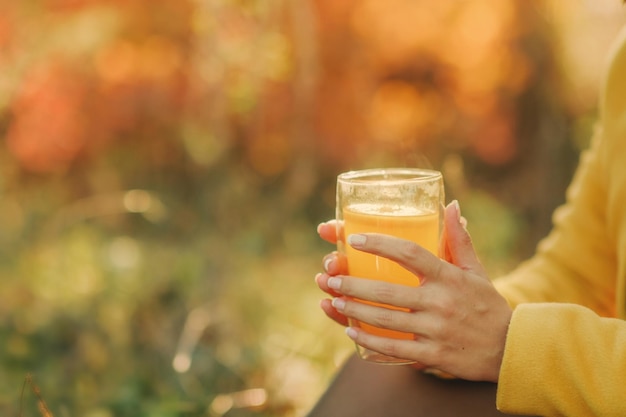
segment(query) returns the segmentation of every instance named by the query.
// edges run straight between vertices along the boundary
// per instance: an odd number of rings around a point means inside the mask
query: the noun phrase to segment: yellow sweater
[[[554,230],[539,244],[537,254],[510,274],[495,281],[496,286],[515,308],[508,332],[496,403],[501,411],[515,414],[549,416],[626,416],[626,30],[622,30],[614,47],[600,102],[601,116],[591,147],[581,156],[581,163],[567,192],[567,202],[554,213]]]

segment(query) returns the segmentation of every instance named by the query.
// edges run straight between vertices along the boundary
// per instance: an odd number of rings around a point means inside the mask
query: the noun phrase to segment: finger
[[[454,200],[445,208],[444,215],[444,227],[446,252],[446,260],[463,269],[478,273],[480,275],[485,276],[484,269],[475,251],[471,237],[465,226],[458,201]]]
[[[424,371],[428,368],[427,366],[421,363],[417,362],[413,363],[410,366],[417,370]]]
[[[326,222],[320,223],[317,228],[317,231],[321,238],[332,244],[336,244],[339,236],[343,233],[343,228],[342,222],[335,220],[331,220]]]
[[[347,317],[339,312],[332,306],[332,302],[328,299],[324,299],[319,303],[321,308],[328,317],[339,324],[343,326],[348,326],[348,321]]]
[[[371,302],[389,305],[416,311],[428,306],[428,296],[429,290],[425,287],[413,287],[397,284],[388,283],[383,281],[358,278],[346,276],[336,276],[334,277],[322,277],[319,279],[325,279],[325,286],[336,293]]]
[[[355,249],[384,257],[396,262],[423,279],[433,278],[438,276],[445,264],[440,258],[421,246],[411,241],[388,235],[373,233],[366,233],[362,234],[353,234],[348,237],[348,243]]]
[[[334,297],[338,296],[342,295],[334,289],[328,286],[328,281],[330,277],[328,274],[322,273],[318,273],[315,277],[315,281],[319,288],[326,293]]]
[[[354,342],[363,347],[392,357],[417,361],[427,366],[432,366],[432,364],[423,361],[422,358],[427,357],[426,353],[427,345],[419,340],[408,340],[394,339],[372,335],[361,329],[350,327],[346,327],[346,333]]]
[[[338,297],[332,300],[332,306],[340,313],[349,318],[380,328],[399,331],[407,333],[420,334],[420,325],[421,320],[413,314],[407,311],[372,305],[342,297]]]
[[[324,270],[330,275],[334,275],[345,274],[348,272],[347,267],[347,262],[345,256],[336,251],[335,251],[323,257],[323,262]]]

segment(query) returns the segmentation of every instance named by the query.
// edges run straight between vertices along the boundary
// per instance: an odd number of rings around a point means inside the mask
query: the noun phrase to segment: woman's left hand
[[[358,344],[372,350],[395,357],[414,360],[429,368],[434,368],[463,379],[474,380],[497,381],[502,360],[506,335],[512,312],[507,302],[492,285],[474,251],[471,239],[464,226],[457,203],[446,207],[444,221],[445,238],[444,259],[439,258],[415,243],[386,235],[376,234],[363,234],[348,236],[348,242],[356,249],[391,259],[420,277],[420,286],[412,287],[341,275],[328,277],[327,285],[339,295],[332,302],[334,308],[343,315],[379,327],[413,333],[415,340],[398,340],[372,335],[358,328],[348,327],[345,332]],[[351,297],[405,308],[410,311],[398,311],[354,301]]]

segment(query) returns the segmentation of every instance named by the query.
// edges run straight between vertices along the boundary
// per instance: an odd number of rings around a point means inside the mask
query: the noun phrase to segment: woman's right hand
[[[348,274],[345,259],[338,251],[334,251],[324,256],[323,261],[324,272],[317,274],[315,278],[318,287],[333,298],[340,295],[327,285],[328,280],[331,276]],[[320,237],[330,243],[336,245],[337,241],[338,229],[340,225],[337,220],[330,220],[319,225],[317,231]],[[348,326],[348,322],[347,318],[333,307],[331,299],[325,299],[321,301],[320,306],[326,315],[333,320],[343,326]]]
[[[348,275],[347,263],[345,257],[337,251],[333,251],[323,257],[323,262],[324,272],[316,274],[315,280],[319,288],[333,298],[343,296],[328,286],[328,278],[338,275]],[[342,222],[333,219],[319,224],[317,228],[317,232],[322,239],[334,245],[337,245],[337,237],[343,234]],[[349,326],[346,316],[332,306],[332,299],[325,299],[320,302],[320,306],[326,315],[333,320],[343,326]],[[443,236],[441,243],[440,256],[445,260],[455,265],[455,261],[450,253],[447,236],[447,228],[444,227]],[[466,219],[461,216],[460,221],[464,229],[467,224]],[[445,210],[454,209],[451,203]]]

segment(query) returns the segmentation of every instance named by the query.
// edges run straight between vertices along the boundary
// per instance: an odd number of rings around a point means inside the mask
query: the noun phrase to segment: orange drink
[[[357,233],[379,233],[391,235],[417,243],[434,254],[438,253],[441,219],[440,213],[443,205],[443,184],[440,172],[427,170],[390,168],[389,169],[356,171],[342,174],[338,178],[337,201],[337,218],[343,222],[343,230],[338,236],[338,249],[346,256],[349,275],[361,278],[379,280],[409,286],[419,286],[419,277],[393,261],[382,257],[360,251],[351,247],[344,241],[349,235]],[[393,330],[380,328],[356,321],[350,321],[352,326],[359,327],[371,334],[398,339],[413,339],[414,335]],[[410,363],[410,361],[394,358],[357,346],[357,350],[362,358],[372,361],[384,363]],[[399,307],[383,305],[387,308],[401,310]],[[376,305],[380,304],[359,300],[361,302]]]
[[[381,206],[366,204],[347,207],[343,210],[345,236],[355,233],[363,233],[372,232],[392,235],[416,242],[436,255],[439,239],[439,217],[437,212],[426,212],[414,207],[403,207],[391,208],[384,205]],[[356,250],[347,245],[345,249],[347,258],[349,274],[354,276],[373,279],[411,286],[419,286],[419,278],[409,271],[392,261],[381,257]],[[360,324],[361,327],[370,333],[392,338],[410,339],[414,337],[410,334],[379,328],[365,324]]]

